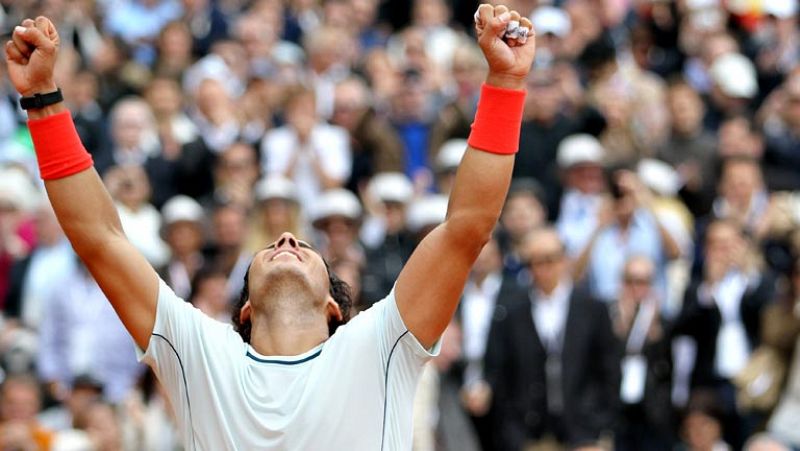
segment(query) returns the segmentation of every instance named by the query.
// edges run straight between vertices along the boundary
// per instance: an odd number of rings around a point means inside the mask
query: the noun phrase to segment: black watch
[[[56,90],[56,91],[42,94],[38,93],[28,97],[21,97],[19,101],[21,108],[25,110],[34,109],[40,109],[50,105],[56,104],[64,100],[60,88]]]

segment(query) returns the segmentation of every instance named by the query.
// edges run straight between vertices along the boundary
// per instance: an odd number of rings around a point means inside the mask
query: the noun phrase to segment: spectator
[[[703,120],[705,109],[701,96],[684,80],[677,80],[670,84],[668,92],[668,105],[671,122],[671,135],[657,153],[658,158],[672,165],[682,177],[684,185],[681,191],[681,197],[693,214],[699,216],[706,214],[710,208],[715,186],[715,155],[717,143],[714,135],[703,128]]]
[[[244,278],[253,256],[246,246],[246,236],[247,230],[245,209],[235,204],[226,204],[222,203],[215,206],[212,213],[211,229],[211,248],[208,253],[212,256],[215,265],[219,266],[228,276],[228,299],[237,299],[244,283]]]
[[[207,266],[199,270],[195,275],[192,281],[192,288],[191,292],[190,303],[208,316],[219,321],[226,323],[230,322],[232,312],[230,299],[228,295],[227,280],[227,274],[223,271],[217,268]]]
[[[592,116],[599,115],[596,111],[584,108],[571,116],[565,107],[569,101],[566,91],[555,68],[545,69],[532,71],[528,83],[529,94],[526,105],[520,137],[520,153],[515,163],[514,178],[529,177],[537,180],[545,191],[547,207],[553,217],[557,217],[559,210],[559,201],[562,191],[568,191],[573,187],[568,180],[559,180],[559,169],[567,171],[562,158],[556,156],[562,152],[570,153],[575,151],[560,150],[570,141],[564,142],[565,138],[589,128],[587,124]],[[604,150],[599,157],[595,158],[594,164],[604,157]],[[579,161],[572,161],[569,165],[581,163]],[[568,186],[563,187],[561,181]]]
[[[282,175],[295,183],[299,202],[303,209],[309,208],[323,191],[343,186],[350,174],[352,160],[347,133],[344,129],[324,123],[317,117],[315,94],[309,90],[297,88],[288,95],[285,108],[287,124],[268,132],[262,144],[262,161],[266,175]]]
[[[764,236],[766,223],[765,218],[769,200],[758,161],[747,157],[732,157],[723,162],[718,190],[718,195],[713,204],[713,214],[715,218],[731,220],[748,233],[759,239]]]
[[[610,212],[602,212],[606,217],[598,219],[596,228],[575,264],[574,272],[576,279],[580,280],[585,275],[593,295],[608,303],[619,295],[620,284],[625,258],[635,255],[643,255],[651,259],[656,268],[654,284],[661,299],[666,299],[666,263],[679,257],[682,251],[675,239],[653,212],[653,202],[652,195],[633,172],[625,170],[609,171],[609,182],[612,198]]]
[[[119,320],[110,304],[85,267],[81,266],[73,271],[59,276],[56,281],[61,290],[48,299],[39,334],[40,348],[37,363],[38,375],[57,392],[63,388],[70,388],[76,377],[89,374],[103,384],[105,397],[114,402],[121,401],[135,383],[142,369],[136,358],[131,338]]]
[[[462,325],[462,357],[466,365],[464,371],[461,390],[464,408],[469,415],[480,440],[483,449],[491,449],[496,440],[494,436],[494,428],[496,424],[496,412],[491,407],[491,387],[487,384],[484,368],[484,361],[489,334],[493,324],[508,315],[508,301],[524,296],[523,289],[513,277],[504,276],[502,256],[498,243],[495,239],[491,239],[484,247],[474,264],[465,288],[457,317]]]
[[[429,148],[431,152],[430,159],[434,160],[438,158],[437,152],[447,140],[457,138],[466,139],[469,134],[472,118],[476,109],[480,85],[484,79],[487,67],[478,47],[465,42],[456,49],[453,54],[452,71],[453,81],[451,85],[445,87],[450,97],[454,97],[450,103],[441,108],[431,130]]]
[[[681,436],[686,449],[690,451],[727,451],[732,448],[722,438],[724,430],[721,419],[722,413],[717,398],[713,392],[699,391],[693,394],[685,413],[681,427]]]
[[[410,256],[416,242],[407,225],[408,206],[414,194],[411,182],[403,173],[378,173],[370,182],[365,194],[365,205],[369,214],[362,228],[362,239],[367,247],[366,254],[366,264],[364,268],[362,280],[362,302],[366,307],[382,298],[382,294],[391,289],[402,268]]]
[[[318,231],[319,251],[328,262],[334,263],[340,260],[351,261],[361,266],[365,263],[365,257],[364,250],[358,239],[358,231],[362,218],[362,208],[357,197],[347,190],[341,189],[336,189],[325,192],[317,199],[312,217],[313,227]]]
[[[198,84],[194,93],[195,107],[193,114],[193,119],[198,126],[199,131],[204,143],[213,153],[218,154],[231,146],[241,138],[241,125],[237,116],[237,110],[234,99],[234,88],[225,86],[222,81],[207,75]],[[220,57],[219,64],[230,70]]]
[[[240,142],[235,142],[218,155],[214,165],[214,192],[211,199],[204,199],[206,204],[215,201],[225,203],[232,202],[246,209],[253,207],[254,199],[253,193],[255,185],[259,178],[260,171],[258,163],[258,157],[256,149],[251,145]]]
[[[352,153],[352,168],[346,187],[356,193],[375,173],[403,171],[405,159],[402,145],[396,133],[386,119],[378,115],[374,109],[370,91],[362,79],[353,76],[336,85],[335,97],[331,122],[348,131]]]
[[[598,227],[597,219],[601,210],[602,194],[606,189],[601,162],[604,157],[604,149],[597,140],[589,135],[580,134],[568,137],[559,144],[557,161],[563,175],[564,193],[561,199],[556,227],[570,257],[577,256],[586,246],[593,231]]]
[[[41,407],[41,395],[40,388],[35,378],[29,375],[15,375],[6,378],[0,387],[0,449],[50,449],[55,436],[52,431],[43,427],[38,421],[36,416]]]
[[[778,104],[774,115],[768,118],[764,126],[766,146],[764,158],[766,178],[772,190],[781,189],[798,190],[800,187],[794,175],[800,171],[800,158],[796,150],[800,147],[800,75],[793,75],[783,84],[778,91],[772,94]]]
[[[757,264],[757,258],[738,224],[729,220],[719,220],[710,224],[706,231],[702,274],[690,283],[685,296],[682,310],[676,322],[674,334],[690,336],[696,342],[696,356],[691,378],[691,387],[712,389],[720,397],[726,440],[733,446],[741,446],[748,435],[753,432],[754,420],[741,417],[737,410],[735,392],[731,380],[745,365],[753,349],[758,345],[760,337],[760,321],[762,310],[773,298],[774,284],[769,274],[761,271]]]
[[[748,114],[751,100],[758,92],[758,82],[753,64],[744,56],[738,53],[733,52],[720,55],[712,61],[709,71],[713,83],[712,87],[706,124],[710,129],[714,130],[718,128],[725,116],[737,113]]]
[[[204,231],[203,227],[204,213],[202,207],[194,200],[186,196],[176,196],[169,200],[162,209],[162,214],[164,222],[163,233],[166,243],[169,247],[171,256],[169,262],[160,269],[163,278],[182,299],[188,299],[191,293],[192,281],[198,271],[204,264],[204,259],[201,251],[203,246],[204,238]]]
[[[544,195],[540,186],[535,180],[527,178],[519,178],[512,181],[500,219],[500,242],[503,258],[504,273],[518,280],[524,285],[529,281],[528,274],[526,270],[525,241],[530,232],[545,225],[547,217],[547,212],[543,202]]]
[[[165,265],[169,257],[169,249],[161,238],[160,231],[162,224],[162,218],[159,212],[148,202],[151,192],[151,188],[145,172],[142,167],[134,165],[112,167],[104,177],[104,181],[115,201],[126,234],[131,241],[143,254],[153,266],[157,267]]]
[[[673,421],[670,409],[663,407],[671,405],[671,387],[672,367],[670,342],[665,323],[660,314],[660,300],[652,285],[655,274],[655,264],[647,257],[633,256],[626,261],[620,295],[612,310],[612,322],[615,334],[624,345],[624,353],[621,365],[622,382],[620,391],[622,410],[618,431],[615,437],[615,449],[620,451],[631,450],[671,450],[673,446],[671,435],[673,428]]]
[[[76,421],[87,409],[90,405],[102,399],[104,386],[102,382],[89,375],[79,375],[73,380],[71,387],[57,386],[49,386],[50,395],[62,403],[46,410],[39,415],[43,425],[61,434],[64,431],[74,430],[77,426]]]
[[[531,232],[525,246],[533,283],[529,295],[512,301],[506,316],[493,324],[486,353],[486,375],[493,392],[492,401],[496,409],[499,423],[496,428],[499,449],[520,449],[526,444],[544,446],[555,443],[565,446],[583,446],[596,444],[603,433],[611,430],[617,417],[620,371],[616,340],[613,334],[606,306],[592,299],[579,287],[575,286],[569,274],[565,249],[556,231],[550,227]]]
[[[49,282],[55,274],[63,274],[71,272],[78,264],[77,258],[59,225],[49,203],[43,199],[35,211],[36,245],[28,255],[16,261],[10,271],[10,288],[3,308],[7,318],[19,320],[20,324],[34,330],[38,330],[44,311],[44,303],[58,288]]]

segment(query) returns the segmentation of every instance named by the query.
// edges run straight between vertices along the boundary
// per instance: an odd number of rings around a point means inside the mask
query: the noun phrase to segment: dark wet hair
[[[350,287],[332,271],[327,261],[323,259],[329,276],[329,293],[334,300],[338,305],[342,315],[342,320],[333,318],[328,322],[329,332],[329,336],[333,334],[339,326],[345,324],[350,318],[350,312],[352,305],[352,301]],[[237,303],[232,313],[232,323],[235,331],[237,331],[244,341],[249,343],[251,339],[252,323],[250,319],[243,322],[240,319],[240,313],[242,308],[249,298],[249,284],[248,279],[250,268],[249,265],[244,277],[244,283]]]

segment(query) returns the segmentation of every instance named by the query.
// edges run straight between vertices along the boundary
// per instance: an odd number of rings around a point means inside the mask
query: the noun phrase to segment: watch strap
[[[55,91],[43,94],[39,93],[26,97],[21,97],[19,101],[20,103],[20,107],[25,110],[34,109],[39,109],[64,101],[63,96],[60,88]]]

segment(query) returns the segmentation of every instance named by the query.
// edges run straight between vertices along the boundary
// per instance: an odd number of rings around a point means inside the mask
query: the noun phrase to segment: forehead
[[[562,250],[562,244],[558,235],[555,231],[548,231],[533,232],[527,239],[526,248],[531,255],[541,255],[541,254],[557,252]]]
[[[643,259],[634,259],[629,262],[626,268],[626,272],[630,274],[634,273],[637,274],[644,274],[642,273],[651,274],[654,269],[653,265],[650,261]]]

